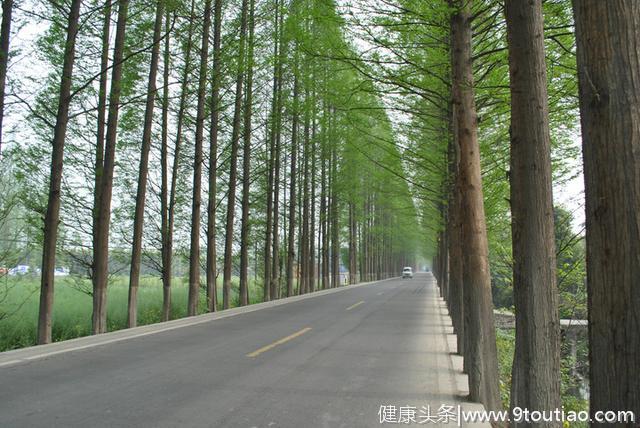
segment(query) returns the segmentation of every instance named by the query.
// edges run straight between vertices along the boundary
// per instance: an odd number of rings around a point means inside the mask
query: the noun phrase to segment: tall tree
[[[317,146],[316,138],[317,134],[316,109],[316,93],[315,86],[312,100],[313,108],[312,118],[313,122],[312,128],[310,156],[311,170],[311,193],[310,200],[311,206],[309,240],[309,257],[308,261],[309,283],[309,291],[311,292],[315,291],[316,285],[316,266],[315,262],[316,246],[315,242],[316,232],[316,182],[317,158],[316,154]]]
[[[325,129],[323,133],[323,137],[321,143],[321,171],[320,210],[319,217],[321,224],[321,263],[322,267],[319,273],[321,276],[321,286],[323,290],[329,287],[329,236],[328,219],[329,219],[327,202],[328,196],[328,173],[327,169],[328,159],[328,133],[329,129],[328,112],[328,108],[325,101],[323,108],[323,117],[322,122]]]
[[[338,178],[338,161],[337,148],[334,141],[331,148],[330,172],[329,170],[330,178],[329,214],[331,235],[330,236],[331,244],[330,252],[331,256],[331,287],[338,287],[340,284],[340,265],[339,261],[340,253],[340,234],[338,229],[339,223],[339,207],[338,186],[337,182]],[[330,118],[335,124],[335,118],[336,112],[332,107]]]
[[[355,205],[353,202],[349,202],[348,206],[349,212],[349,258],[348,256],[349,264],[349,284],[356,284],[357,260],[357,243],[355,210]]]
[[[249,260],[248,256],[250,227],[250,206],[249,204],[250,192],[251,139],[252,128],[251,126],[253,103],[253,93],[254,29],[255,25],[254,20],[254,16],[255,0],[250,0],[249,13],[249,29],[248,42],[246,92],[244,119],[243,160],[242,194],[241,241],[240,274],[239,292],[240,304],[242,306],[249,304],[248,287],[248,268]]]
[[[513,284],[516,324],[515,354],[512,368],[511,409],[516,407],[552,411],[561,407],[560,392],[560,334],[556,272],[549,121],[548,113],[547,78],[545,59],[542,0],[529,1],[507,0],[505,6],[509,52],[511,99],[511,169],[510,167],[513,259]],[[539,425],[560,426],[562,421],[552,421]]]
[[[242,0],[240,32],[240,37],[238,51],[238,65],[236,77],[234,111],[232,129],[230,171],[229,178],[229,189],[227,199],[227,209],[225,247],[223,277],[223,308],[227,310],[230,306],[231,281],[233,262],[233,239],[235,212],[235,205],[237,181],[237,167],[241,122],[242,109],[243,87],[245,68],[245,47],[247,28],[248,0]]]
[[[101,58],[97,110],[97,121],[96,144],[94,179],[92,238],[94,247],[98,244],[98,221],[100,206],[100,193],[104,164],[104,151],[106,127],[108,79],[108,74],[110,39],[110,35],[112,12],[112,0],[105,0],[103,8],[103,23],[101,39]]]
[[[200,290],[200,219],[202,191],[201,187],[202,173],[205,111],[206,89],[208,73],[209,35],[211,23],[211,0],[206,0],[204,10],[204,16],[200,57],[200,65],[197,101],[195,140],[195,148],[193,168],[193,186],[190,247],[189,272],[188,315],[193,316],[197,314],[198,303]]]
[[[7,71],[9,55],[9,51],[11,28],[13,5],[13,0],[2,0],[2,20],[0,26],[0,156],[2,152],[3,134],[3,126],[5,99],[5,91]]]
[[[113,183],[120,100],[122,88],[122,72],[124,52],[124,46],[129,0],[118,0],[118,13],[113,58],[113,63],[105,145],[105,156],[100,179],[99,200],[97,214],[95,219],[97,223],[94,241],[93,290],[93,305],[92,328],[93,334],[103,333],[107,331],[107,293],[108,277],[109,237]]]
[[[135,327],[137,323],[137,293],[139,284],[142,249],[142,240],[144,221],[149,154],[151,146],[153,118],[157,88],[156,82],[160,53],[160,47],[164,9],[164,0],[158,0],[156,4],[156,14],[154,24],[153,43],[147,91],[140,160],[134,218],[132,252],[129,282],[128,309],[128,328]]]
[[[633,0],[602,1],[592,0],[574,0],[573,5],[575,19],[585,184],[588,311],[589,319],[590,411],[628,410],[640,415],[640,337],[639,326],[640,288],[637,283],[640,276],[640,93],[640,3]]]
[[[464,356],[464,340],[465,336],[464,327],[464,290],[462,277],[463,269],[460,217],[459,211],[460,207],[459,174],[459,148],[456,141],[453,137],[449,142],[449,168],[448,172],[451,182],[448,197],[448,211],[449,213],[447,226],[449,238],[448,243],[449,263],[449,294],[447,297],[457,341],[457,353]],[[455,115],[452,115],[452,129],[455,136]]]
[[[51,343],[53,301],[54,295],[54,278],[59,217],[64,147],[69,117],[69,109],[71,101],[71,90],[76,41],[78,31],[81,0],[73,0],[68,17],[66,40],[64,54],[62,75],[59,89],[57,114],[52,145],[51,163],[47,209],[44,221],[44,231],[39,315],[38,324],[38,344]]]
[[[465,336],[468,340],[465,344],[465,360],[468,367],[470,396],[471,400],[482,402],[489,411],[501,408],[498,383],[498,372],[497,349],[493,313],[488,255],[488,246],[481,177],[476,108],[475,104],[471,48],[471,12],[472,1],[460,1],[456,0],[452,2],[454,8],[451,20],[451,50],[453,57],[452,73],[453,77],[452,88],[456,135],[455,136],[460,152],[459,164],[461,241],[463,246],[463,267]]]
[[[280,181],[282,138],[282,112],[284,97],[282,88],[283,76],[283,59],[286,54],[286,43],[284,35],[284,9],[281,2],[279,9],[280,10],[277,26],[280,32],[278,43],[278,54],[276,58],[276,78],[278,82],[278,86],[274,117],[275,137],[275,147],[273,173],[274,177],[273,186],[273,237],[272,250],[273,260],[271,272],[271,279],[270,294],[272,299],[276,299],[280,298],[280,280],[281,276],[280,240],[279,222],[280,218]]]
[[[274,25],[273,56],[274,61],[271,102],[271,110],[269,126],[269,149],[267,167],[267,184],[265,237],[264,256],[264,273],[263,300],[267,301],[271,300],[271,284],[272,256],[271,247],[274,234],[273,219],[274,174],[275,162],[276,110],[278,104],[279,90],[279,39],[280,26],[279,25],[280,5],[279,0],[275,0],[274,5]]]
[[[163,287],[162,321],[166,321],[170,319],[171,301],[171,278],[166,278],[172,274],[171,265],[171,259],[169,239],[169,218],[168,214],[169,196],[169,179],[168,175],[169,163],[169,86],[171,59],[171,38],[169,33],[170,25],[170,14],[166,11],[165,24],[165,40],[163,56],[163,81],[162,104],[161,133],[161,181],[160,200],[161,222],[161,250],[162,266],[161,270]]]
[[[222,15],[222,0],[214,0],[214,34],[213,57],[214,64],[213,71],[211,103],[211,118],[209,164],[209,199],[208,204],[206,280],[207,292],[207,305],[209,312],[217,311],[217,264],[216,241],[217,175],[217,160],[219,125],[220,103],[221,63],[221,37]]]
[[[287,297],[293,296],[294,292],[294,280],[295,246],[296,202],[297,196],[296,191],[298,139],[299,111],[299,68],[298,49],[296,48],[293,70],[294,76],[292,118],[290,172],[289,187],[289,210],[287,256],[286,275],[287,287]]]
[[[169,320],[171,308],[172,265],[173,255],[173,238],[174,232],[178,176],[179,176],[185,116],[185,112],[187,108],[187,96],[189,92],[190,79],[192,66],[191,67],[195,13],[195,0],[191,0],[186,43],[184,50],[184,66],[181,77],[181,90],[177,117],[176,132],[170,185],[164,187],[162,193],[166,195],[164,198],[165,202],[163,213],[166,219],[162,231],[162,242],[163,264],[162,268],[163,290],[163,321]],[[168,180],[168,164],[163,163],[163,183]],[[168,157],[168,147],[164,146],[165,157]],[[167,88],[168,78],[164,83]],[[167,62],[165,59],[165,68]]]
[[[302,213],[301,217],[300,252],[299,267],[300,265],[300,294],[306,294],[309,290],[309,261],[310,257],[309,250],[309,243],[310,239],[309,234],[310,197],[309,186],[310,185],[309,172],[310,120],[309,96],[308,91],[305,91],[305,114],[304,133],[302,155],[301,186],[302,190],[301,195],[301,205]]]

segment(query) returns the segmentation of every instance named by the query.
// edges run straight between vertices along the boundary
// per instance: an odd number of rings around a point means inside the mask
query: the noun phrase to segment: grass
[[[496,329],[497,339],[498,357],[500,377],[500,390],[502,402],[505,409],[509,408],[511,381],[511,371],[515,346],[515,330]],[[580,397],[577,397],[569,392],[570,387],[574,386],[575,380],[571,378],[569,365],[573,363],[569,357],[563,355],[561,359],[561,394],[562,406],[566,412],[571,411],[579,412],[589,410],[588,401]],[[571,423],[564,421],[564,427],[587,427],[588,423],[575,422]]]
[[[5,276],[0,279],[0,352],[36,344],[39,301],[39,280],[35,277],[13,277]],[[92,296],[80,290],[91,290],[90,282],[69,277],[56,277],[52,333],[53,341],[62,341],[91,334]],[[144,325],[160,322],[162,305],[162,281],[156,277],[142,277],[138,293],[138,325]],[[107,307],[108,330],[112,331],[127,328],[128,277],[114,277],[109,285]],[[186,316],[188,289],[185,278],[174,278],[172,285],[171,320]],[[262,301],[262,286],[250,280],[249,288],[250,304]],[[231,306],[239,306],[238,279],[233,278],[231,294]],[[205,290],[201,289],[198,313],[206,313]],[[219,280],[218,289],[218,301],[222,303],[222,288]]]

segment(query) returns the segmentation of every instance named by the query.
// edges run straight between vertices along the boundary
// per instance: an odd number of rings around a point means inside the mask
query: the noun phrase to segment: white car
[[[404,267],[402,274],[402,278],[413,278],[413,272],[411,267]]]
[[[11,276],[16,276],[25,275],[29,273],[31,268],[27,265],[19,265],[11,269],[9,269],[8,274]]]
[[[68,276],[70,273],[69,269],[65,267],[56,267],[54,271],[54,276]]]

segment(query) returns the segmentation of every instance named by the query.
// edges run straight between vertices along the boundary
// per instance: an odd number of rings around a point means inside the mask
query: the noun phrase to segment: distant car
[[[413,278],[413,272],[411,267],[404,267],[402,274],[402,278]]]
[[[27,275],[30,271],[30,267],[26,265],[18,265],[8,271],[8,274],[12,276],[23,275]]]
[[[64,267],[56,267],[54,271],[54,276],[68,276],[70,272],[68,268]]]

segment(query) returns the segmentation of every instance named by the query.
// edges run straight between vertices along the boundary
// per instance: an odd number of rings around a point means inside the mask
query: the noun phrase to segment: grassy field
[[[498,357],[500,376],[500,389],[503,405],[505,409],[509,408],[511,381],[511,371],[515,346],[515,337],[514,330],[497,329],[497,339]],[[569,365],[573,363],[564,355],[561,360],[561,394],[562,404],[565,411],[588,411],[588,401],[583,398],[577,397],[569,392],[571,386],[574,386],[576,379],[571,379]],[[586,428],[589,424],[580,422],[570,423],[565,421],[564,426],[571,427]]]
[[[39,302],[39,279],[34,277],[17,277],[3,276],[0,280],[0,351],[20,348],[36,344],[37,323]],[[52,333],[54,342],[89,335],[91,329],[92,297],[85,292],[91,289],[90,281],[74,279],[70,277],[57,277],[56,282]],[[138,324],[142,325],[161,322],[162,290],[161,280],[156,277],[142,277],[138,294]],[[110,283],[108,293],[108,327],[109,331],[125,328],[127,320],[128,277],[115,277]],[[172,301],[171,320],[186,316],[188,290],[185,278],[174,278],[172,285]],[[261,284],[255,284],[250,280],[250,303],[262,301]],[[238,282],[236,277],[232,284],[231,306],[238,306]],[[199,313],[206,313],[204,288],[201,290]],[[218,286],[219,303],[222,301],[221,280]]]

